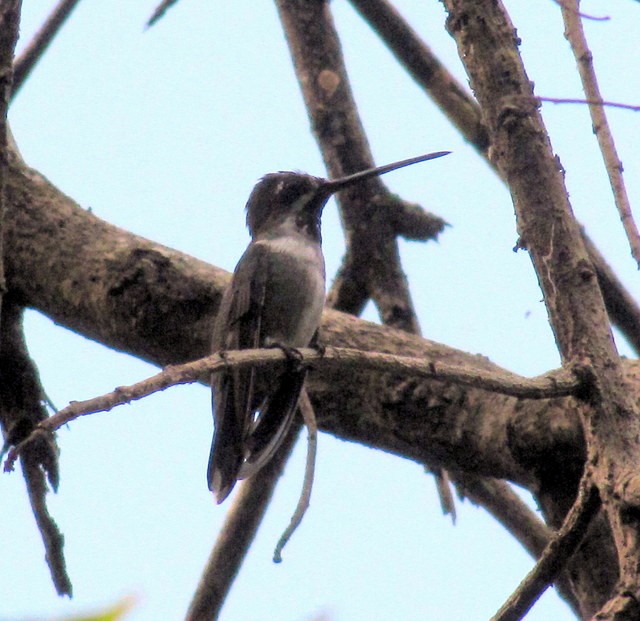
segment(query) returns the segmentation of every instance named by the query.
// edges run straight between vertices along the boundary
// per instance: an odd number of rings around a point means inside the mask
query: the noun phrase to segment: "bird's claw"
[[[280,349],[285,354],[290,370],[296,372],[302,370],[304,358],[300,351],[296,348],[286,346],[279,343],[272,343],[268,347]]]

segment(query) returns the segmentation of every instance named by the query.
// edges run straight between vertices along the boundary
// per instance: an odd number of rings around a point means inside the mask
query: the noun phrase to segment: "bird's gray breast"
[[[289,234],[255,242],[266,247],[265,259],[268,263],[268,271],[267,286],[262,317],[262,330],[264,345],[276,343],[292,347],[304,347],[308,345],[319,325],[325,298],[325,277],[324,260],[320,245],[304,236]]]

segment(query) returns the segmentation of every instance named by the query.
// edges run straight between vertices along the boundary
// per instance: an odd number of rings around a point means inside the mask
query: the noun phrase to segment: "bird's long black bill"
[[[442,157],[449,154],[451,151],[439,151],[399,161],[378,167],[364,170],[344,177],[332,180],[328,180],[322,187],[323,194],[330,195],[347,187],[373,177],[379,176],[394,170],[422,162]]]

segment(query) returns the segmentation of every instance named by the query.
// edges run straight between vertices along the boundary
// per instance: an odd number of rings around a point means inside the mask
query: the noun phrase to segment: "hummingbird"
[[[232,279],[223,296],[213,329],[212,353],[230,350],[277,347],[288,353],[289,363],[278,369],[270,368],[231,369],[213,374],[211,383],[214,424],[215,429],[210,453],[207,476],[209,489],[215,493],[218,504],[224,501],[238,481],[252,476],[271,459],[281,444],[293,420],[307,371],[295,362],[295,349],[309,346],[316,339],[325,299],[325,268],[321,245],[321,216],[324,207],[334,193],[358,183],[400,168],[446,155],[448,151],[427,154],[330,180],[298,172],[278,172],[265,175],[255,186],[246,204],[246,221],[252,240],[236,266]]]

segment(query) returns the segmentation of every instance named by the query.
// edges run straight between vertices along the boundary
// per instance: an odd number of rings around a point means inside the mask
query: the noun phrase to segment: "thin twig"
[[[622,173],[623,167],[617,153],[613,136],[608,122],[593,63],[593,57],[587,42],[578,12],[579,6],[578,0],[564,0],[561,4],[565,28],[565,36],[569,42],[577,63],[578,70],[587,101],[599,104],[589,103],[589,109],[595,134],[601,151],[613,193],[616,206],[629,242],[632,256],[640,269],[640,235],[634,220]]]
[[[290,522],[277,543],[273,556],[273,563],[282,563],[282,552],[291,537],[300,525],[309,506],[313,486],[317,448],[317,435],[318,429],[314,409],[304,388],[300,396],[299,408],[306,426],[308,435],[306,464],[303,484],[299,500]]]
[[[537,563],[492,619],[492,621],[520,621],[564,567],[582,540],[591,521],[599,509],[601,504],[597,489],[593,484],[589,474],[585,474],[581,483],[576,501],[569,512],[562,526],[549,543]]]
[[[273,459],[251,478],[242,481],[208,560],[186,616],[186,621],[214,621],[218,616],[230,589],[260,525],[273,494],[276,484],[295,445],[301,426],[296,420]]]
[[[452,382],[522,398],[539,399],[566,396],[576,393],[582,381],[564,369],[533,378],[526,378],[507,372],[500,373],[432,362],[417,358],[345,348],[330,347],[319,353],[316,349],[306,348],[298,349],[303,363],[320,369],[335,366],[343,368],[354,367]],[[127,404],[172,386],[199,381],[206,373],[234,367],[265,366],[286,362],[286,354],[276,349],[257,349],[232,351],[216,354],[186,364],[169,366],[162,371],[133,385],[117,387],[114,391],[85,401],[75,401],[38,425],[33,434],[51,433],[65,424],[82,416],[110,410],[117,406]],[[4,469],[9,469],[22,448],[31,438],[27,438],[9,452],[8,465]]]
[[[610,16],[595,16],[588,14],[582,12],[576,9],[574,9],[568,6],[565,0],[554,0],[554,2],[563,8],[570,11],[574,12],[576,16],[581,17],[588,20],[595,21],[608,21],[611,19]]]
[[[592,106],[603,106],[623,109],[633,111],[640,111],[640,106],[615,102],[592,99],[570,98],[539,97],[538,97],[540,101],[553,103],[556,104],[586,104]]]
[[[13,99],[26,80],[34,67],[42,57],[57,34],[80,0],[61,0],[51,13],[42,26],[14,63],[14,73],[13,88],[11,98]]]
[[[48,510],[46,502],[47,487],[45,481],[45,476],[36,455],[25,453],[21,458],[21,465],[27,488],[28,495],[32,511],[42,538],[45,550],[45,557],[56,592],[60,595],[72,596],[72,584],[66,569],[64,553],[64,537]]]

